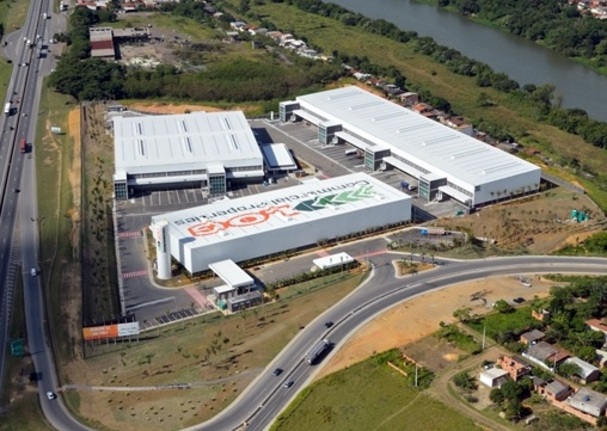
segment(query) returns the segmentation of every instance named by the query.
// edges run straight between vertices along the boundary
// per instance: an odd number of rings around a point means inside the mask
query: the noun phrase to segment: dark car
[[[293,387],[294,381],[287,381],[283,383],[283,387],[288,388],[290,388],[292,385]]]
[[[278,376],[284,371],[280,368],[276,368],[273,372],[273,374],[276,376]]]
[[[525,300],[523,297],[517,297],[513,299],[513,302],[518,303],[516,304],[520,304],[526,301]]]
[[[327,328],[331,328],[334,324],[335,323],[331,321],[327,321],[326,323],[325,321],[325,327]]]

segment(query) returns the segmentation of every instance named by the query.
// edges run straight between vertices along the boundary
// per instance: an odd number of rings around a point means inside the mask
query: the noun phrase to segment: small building
[[[536,329],[533,330],[528,332],[523,333],[520,337],[520,342],[526,345],[531,345],[537,342],[542,340],[545,336],[546,335],[542,332]]]
[[[322,270],[333,268],[335,267],[347,265],[355,262],[355,259],[347,253],[342,252],[336,254],[330,255],[320,258],[314,259],[313,262],[315,266]]]
[[[568,353],[555,347],[548,343],[541,341],[528,347],[527,351],[522,353],[523,357],[545,369],[552,370],[562,362],[569,357]]]
[[[224,285],[213,288],[213,291],[215,295],[215,301],[218,306],[223,309],[226,308],[227,300],[237,295],[237,289],[231,286],[227,285]]]
[[[544,309],[536,310],[532,309],[531,314],[533,318],[540,321],[544,321],[550,314],[549,310]]]
[[[256,290],[240,295],[227,299],[227,307],[229,311],[234,312],[253,307],[261,304],[263,296],[260,291]]]
[[[577,357],[572,357],[565,360],[565,363],[569,364],[573,364],[577,366],[579,370],[574,375],[579,379],[581,383],[586,384],[597,380],[600,376],[600,370],[593,365]]]
[[[514,356],[506,356],[506,355],[498,358],[496,365],[507,372],[512,380],[517,381],[521,378],[525,376],[530,374],[531,370],[531,366],[525,361],[521,358]]]
[[[589,327],[592,330],[598,332],[602,332],[606,338],[607,341],[607,325],[603,320],[597,319],[590,319],[585,322]]]
[[[496,368],[491,368],[480,373],[480,382],[485,385],[491,388],[498,387],[498,388],[508,380],[508,371],[502,369]]]
[[[545,398],[549,401],[564,401],[570,396],[573,391],[571,387],[564,383],[557,380],[553,380],[549,382],[545,382],[545,381],[537,377],[533,377],[532,381],[534,386],[534,391]]]
[[[418,93],[412,92],[405,92],[403,93],[398,96],[401,103],[405,106],[412,106],[418,103],[419,101],[419,97]]]
[[[298,166],[289,149],[284,143],[273,143],[271,144],[264,144],[259,146],[263,155],[265,170],[268,174],[275,175],[280,174],[284,174],[296,171]]]
[[[573,395],[572,395],[569,401],[569,405],[577,410],[595,417],[603,416],[607,407],[607,398],[602,394],[585,387],[583,387]]]

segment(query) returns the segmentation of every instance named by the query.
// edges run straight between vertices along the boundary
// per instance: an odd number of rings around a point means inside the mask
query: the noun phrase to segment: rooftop
[[[600,370],[593,365],[577,357],[571,357],[566,359],[565,363],[575,364],[579,369],[579,372],[575,373],[579,378],[585,379],[593,373],[594,373]]]
[[[340,120],[354,128],[374,137],[374,141],[380,141],[431,165],[440,173],[448,174],[472,185],[480,185],[523,173],[540,170],[537,166],[481,142],[475,139],[355,86],[350,86],[297,97],[298,101],[308,103],[331,116],[330,120]]]
[[[211,204],[186,209],[153,217],[153,222],[164,220],[169,221],[171,237],[183,242],[184,247],[194,248],[263,233],[290,226],[342,215],[374,206],[397,202],[410,203],[410,197],[398,190],[364,173],[356,173],[299,185],[235,199],[218,201]],[[403,220],[409,219],[410,214],[403,214]],[[403,211],[410,209],[410,205],[403,205]]]
[[[530,343],[537,341],[545,337],[544,333],[536,329],[533,329],[533,330],[522,334],[521,337],[523,339]]]
[[[585,408],[602,410],[607,404],[607,398],[602,394],[594,391],[586,387],[581,387],[575,394],[571,396],[570,400],[570,404],[574,407],[580,410],[592,413]]]
[[[235,288],[252,285],[254,282],[253,278],[236,264],[232,259],[228,259],[209,264],[209,268],[229,286]]]
[[[558,351],[557,349],[548,343],[544,342],[540,342],[536,344],[529,346],[527,350],[527,354],[532,357],[541,361],[545,361],[546,360],[557,353]]]
[[[156,115],[136,117],[127,117],[119,116],[113,117],[115,148],[115,165],[116,171],[124,170],[130,173],[147,172],[164,172],[174,170],[177,166],[184,170],[191,169],[202,169],[207,163],[238,162],[247,167],[253,159],[261,166],[262,155],[252,131],[243,113],[239,111],[207,113],[203,112],[175,115]]]
[[[569,386],[557,380],[552,380],[552,381],[547,384],[546,383],[545,389],[550,392],[554,394],[558,394],[564,391],[569,390]]]

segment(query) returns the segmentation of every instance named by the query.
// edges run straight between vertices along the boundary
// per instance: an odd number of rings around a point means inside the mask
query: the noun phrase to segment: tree
[[[469,307],[461,307],[453,312],[453,317],[457,319],[461,322],[465,322],[470,320],[472,315],[471,316],[472,309]]]
[[[453,383],[458,387],[463,389],[467,391],[471,391],[476,390],[478,386],[475,379],[471,376],[465,371],[462,371],[454,376]]]
[[[557,370],[559,374],[567,378],[579,375],[580,371],[580,367],[576,364],[568,362],[564,362],[559,366]]]
[[[495,311],[496,309],[499,313],[504,314],[510,313],[514,311],[514,308],[506,301],[502,299],[495,302],[494,307]]]

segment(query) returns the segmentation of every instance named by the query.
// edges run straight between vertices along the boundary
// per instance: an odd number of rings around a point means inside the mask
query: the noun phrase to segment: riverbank
[[[607,152],[584,142],[582,138],[562,131],[555,127],[539,123],[534,118],[534,108],[523,101],[516,94],[499,92],[488,86],[481,91],[492,101],[491,107],[479,102],[480,90],[474,78],[455,74],[443,65],[416,51],[413,43],[401,43],[379,35],[369,33],[357,27],[347,26],[336,20],[305,12],[285,3],[255,4],[251,5],[251,14],[261,17],[283,31],[292,33],[301,38],[305,37],[310,45],[318,47],[325,53],[337,52],[360,57],[366,57],[373,63],[383,67],[395,66],[407,79],[407,88],[411,90],[427,89],[434,95],[448,100],[454,112],[464,116],[466,120],[477,124],[482,121],[503,125],[525,148],[533,148],[536,156],[529,156],[529,160],[543,167],[556,170],[563,176],[577,181],[586,188],[590,196],[603,210],[607,210],[607,192],[600,189],[598,182],[575,176],[564,167],[575,161],[584,169],[593,172],[603,172],[607,159]],[[228,0],[225,6],[230,6],[230,12],[237,16],[238,0]],[[262,24],[246,17],[240,16],[252,24]]]

